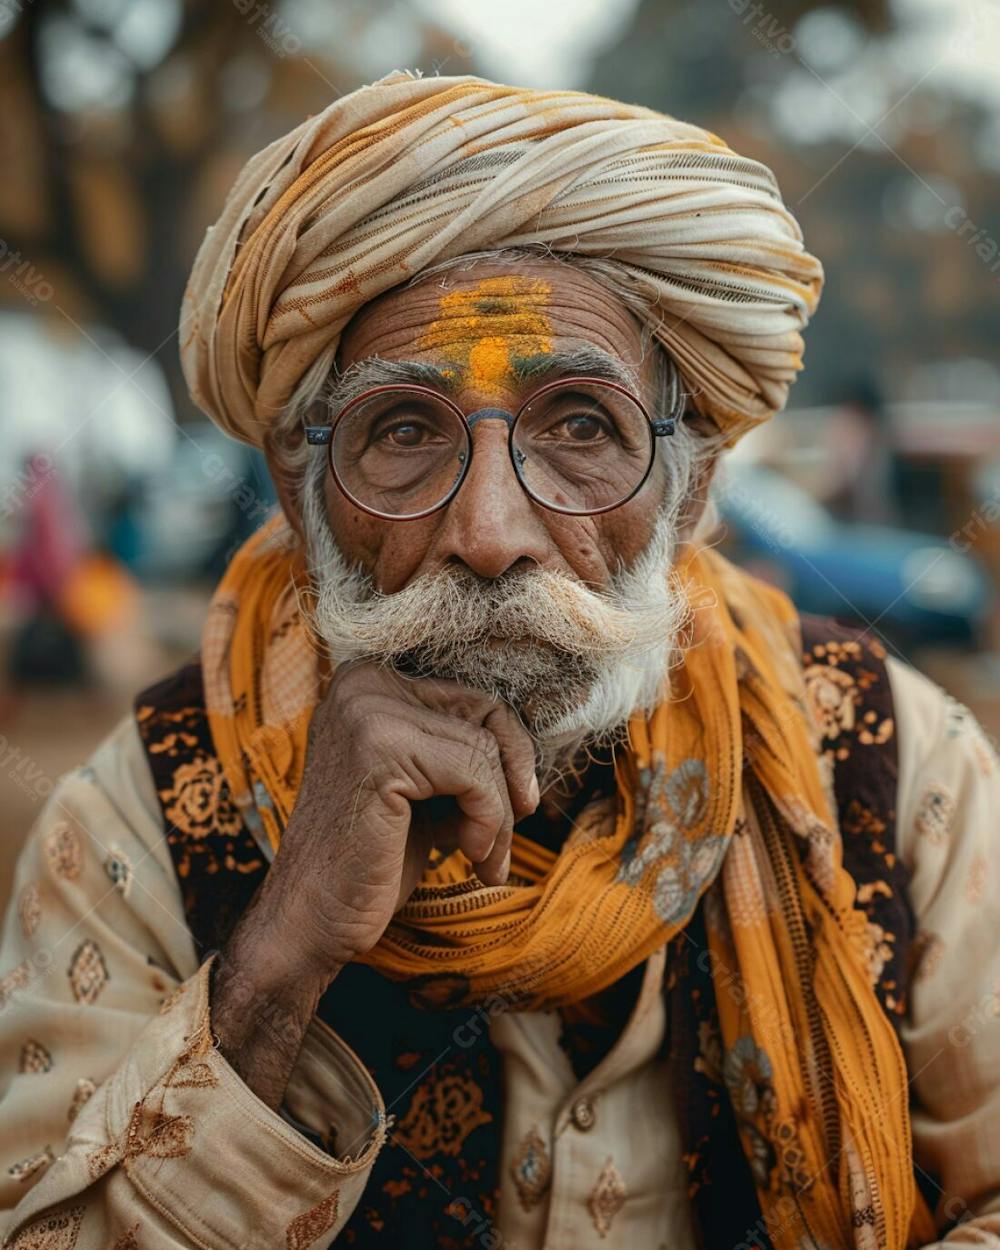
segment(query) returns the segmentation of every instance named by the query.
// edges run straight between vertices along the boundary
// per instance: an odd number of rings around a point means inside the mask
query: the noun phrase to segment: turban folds
[[[676,362],[695,405],[733,439],[781,408],[801,361],[801,331],[816,305],[822,282],[821,265],[804,248],[796,220],[783,205],[773,175],[764,165],[735,154],[714,134],[647,109],[577,92],[516,88],[473,77],[418,77],[397,73],[345,96],[250,159],[231,190],[221,217],[202,242],[185,294],[180,331],[183,370],[195,402],[225,431],[258,447],[308,371],[332,365],[342,330],[360,306],[431,265],[471,251],[530,245],[617,261],[645,292],[656,295],[655,334]]]

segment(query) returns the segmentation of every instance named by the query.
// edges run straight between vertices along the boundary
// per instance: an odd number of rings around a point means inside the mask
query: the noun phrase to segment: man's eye
[[[430,431],[423,425],[412,421],[408,421],[392,425],[382,430],[379,441],[383,441],[399,447],[414,447],[419,446],[426,441]]]
[[[559,436],[577,442],[583,443],[596,441],[606,436],[608,432],[606,423],[596,416],[588,414],[577,414],[563,419],[555,428]]]

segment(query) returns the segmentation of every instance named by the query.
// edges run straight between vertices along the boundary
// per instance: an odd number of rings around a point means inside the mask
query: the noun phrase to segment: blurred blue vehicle
[[[978,646],[992,608],[992,592],[986,573],[974,559],[938,537],[901,529],[838,521],[797,484],[772,469],[757,464],[733,463],[712,493],[723,524],[719,547],[733,561],[786,591],[801,611],[834,617],[846,623],[872,628],[905,653],[924,645]]]

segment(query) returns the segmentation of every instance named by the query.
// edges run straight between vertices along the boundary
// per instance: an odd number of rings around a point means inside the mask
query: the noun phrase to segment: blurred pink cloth
[[[35,455],[28,462],[25,472],[26,479],[24,524],[21,536],[14,550],[11,567],[11,582],[15,595],[25,601],[29,610],[57,602],[85,550],[83,522],[47,458]]]

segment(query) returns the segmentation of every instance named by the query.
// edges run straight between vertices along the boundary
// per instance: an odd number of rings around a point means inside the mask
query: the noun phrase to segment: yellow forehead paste
[[[551,352],[551,327],[547,314],[550,284],[544,280],[514,276],[484,278],[471,287],[442,295],[439,301],[439,315],[419,341],[418,346],[427,350],[441,349],[466,369],[466,383],[478,390],[489,391],[510,381],[513,357],[536,355]]]

